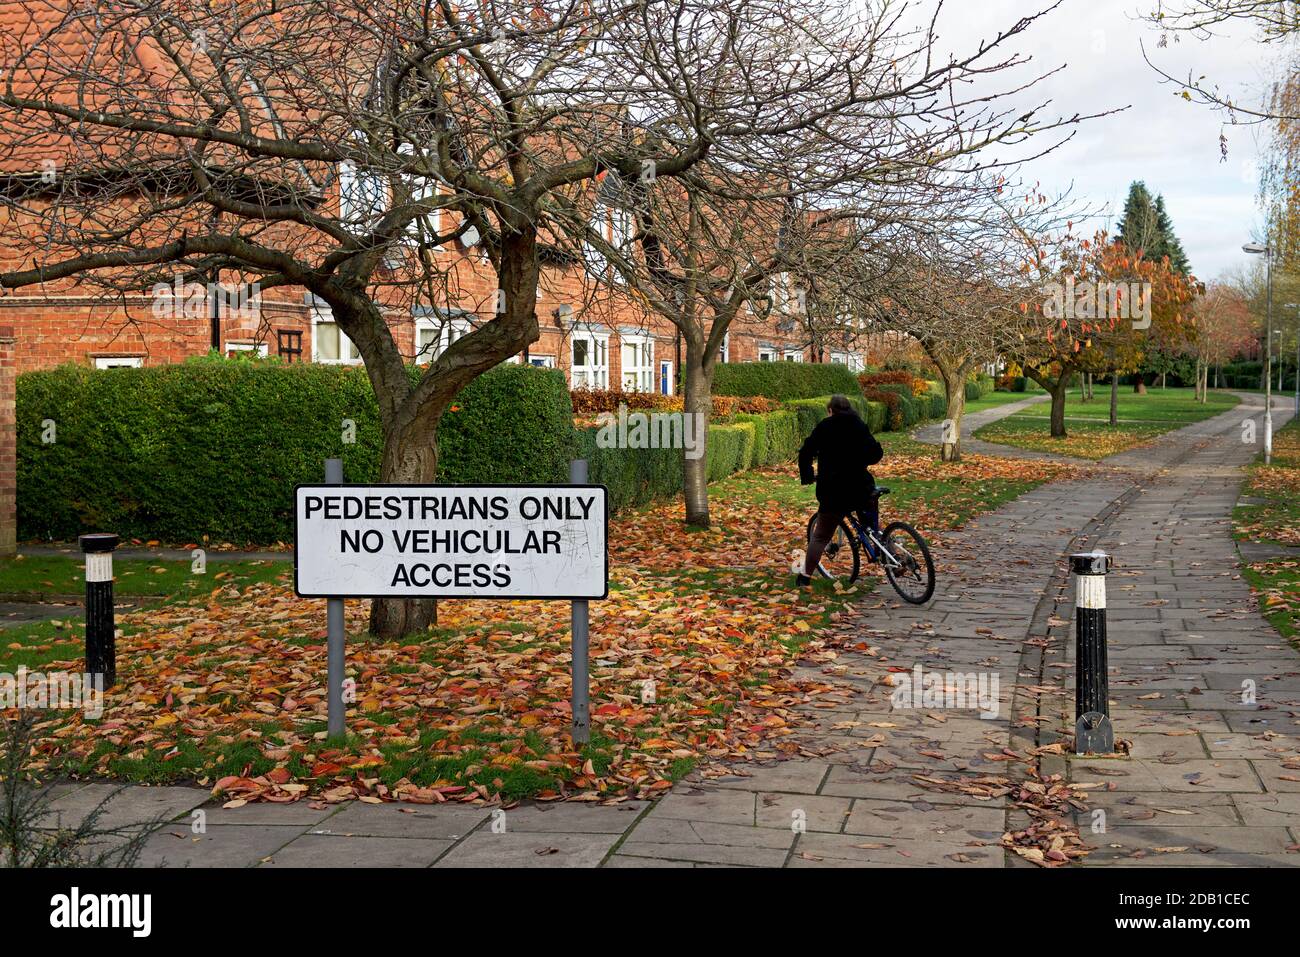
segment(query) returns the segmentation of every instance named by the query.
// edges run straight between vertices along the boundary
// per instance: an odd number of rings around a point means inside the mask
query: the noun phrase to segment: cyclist
[[[815,484],[819,510],[801,572],[797,573],[796,582],[800,587],[810,585],[824,551],[839,524],[850,512],[857,511],[864,524],[873,524],[876,500],[872,494],[876,483],[868,467],[881,461],[884,450],[844,395],[833,395],[828,404],[828,416],[817,425],[802,446],[798,456],[801,485]],[[816,474],[813,467],[814,458],[817,463]]]

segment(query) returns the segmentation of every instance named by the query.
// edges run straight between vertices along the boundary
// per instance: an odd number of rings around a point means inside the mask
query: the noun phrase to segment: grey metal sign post
[[[589,693],[589,604],[587,599],[575,599],[571,606],[571,656],[572,662],[571,723],[571,736],[575,745],[588,743],[590,734]],[[588,478],[588,463],[584,458],[570,461],[570,485],[586,485]]]
[[[572,460],[568,484],[460,485],[344,484],[341,459],[327,459],[324,483],[295,487],[294,590],[301,597],[327,599],[327,735],[332,738],[346,733],[344,598],[419,598],[571,601],[572,638],[571,738],[576,746],[590,739],[589,600],[608,596],[608,489],[587,484],[588,461]]]
[[[345,708],[343,696],[345,661],[344,599],[340,597],[327,598],[327,734],[329,738],[339,737],[345,734]],[[325,483],[339,485],[343,484],[342,459],[332,458],[325,461]]]

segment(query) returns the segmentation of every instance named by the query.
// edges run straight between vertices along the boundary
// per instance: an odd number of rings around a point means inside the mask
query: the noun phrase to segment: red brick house
[[[216,350],[227,354],[251,350],[289,362],[360,363],[360,356],[333,322],[329,308],[299,288],[279,287],[241,300],[220,284],[236,278],[222,275],[206,286],[159,283],[148,290],[107,292],[88,278],[74,278],[0,293],[0,326],[14,329],[16,367],[19,372],[73,362],[104,368],[175,363]],[[676,330],[666,320],[646,315],[616,286],[593,279],[585,264],[552,251],[545,255],[537,305],[541,337],[516,359],[565,371],[572,387],[675,392],[680,359]],[[399,350],[416,363],[432,357],[462,334],[494,314],[497,277],[475,246],[457,241],[436,249],[448,279],[445,293],[425,305],[390,305],[388,316]],[[723,350],[723,361],[838,361],[861,367],[865,350],[814,356],[794,311],[798,298],[776,287],[773,313],[762,320],[751,315],[734,324]],[[6,125],[7,146],[0,170],[6,189],[37,189],[45,167],[57,169],[67,144],[48,137],[21,138],[21,123],[15,120],[18,133]],[[9,6],[0,17],[0,26],[8,36],[0,53],[16,54],[30,37],[58,23],[58,2],[45,7]],[[7,212],[0,231],[0,267],[30,268],[39,258],[39,241],[20,237],[28,224]],[[333,190],[323,201],[343,206],[358,178],[340,166]],[[166,64],[143,43],[136,51],[143,85]],[[50,25],[17,19],[34,10],[50,18]],[[611,235],[618,225],[612,216],[607,225]],[[68,48],[69,58],[85,52]]]

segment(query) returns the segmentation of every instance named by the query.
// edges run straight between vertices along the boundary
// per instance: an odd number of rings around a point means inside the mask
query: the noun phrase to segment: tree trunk
[[[1065,423],[1065,417],[1066,401],[1068,392],[1069,376],[1063,373],[1056,381],[1049,390],[1051,397],[1050,426],[1050,436],[1057,438],[1065,438],[1067,435]]]
[[[696,416],[697,448],[689,455],[683,449],[684,493],[687,526],[708,527],[710,523],[708,496],[707,444],[708,424],[711,413],[711,393],[714,364],[707,359],[703,342],[694,342],[695,336],[687,336],[684,369],[683,408],[686,414]]]
[[[538,339],[540,332],[536,314],[536,294],[539,271],[535,228],[525,223],[523,228],[507,231],[501,239],[498,279],[504,300],[504,313],[457,342],[421,382],[388,412],[384,419],[384,442],[380,478],[381,483],[409,485],[431,484],[437,480],[437,431],[440,420],[462,388],[476,377]],[[382,639],[393,639],[426,630],[437,622],[437,600],[429,598],[386,598],[372,600],[369,622],[370,634]],[[409,385],[403,366],[397,366],[397,377]],[[392,385],[390,399],[397,394]]]
[[[1111,372],[1111,389],[1109,415],[1109,426],[1117,426],[1118,377],[1117,372]]]
[[[964,412],[965,398],[965,377],[963,369],[946,369],[940,368],[946,395],[946,408],[945,419],[941,426],[941,460],[945,462],[961,462],[961,423]]]
[[[387,484],[430,484],[436,481],[437,468],[436,421],[431,428],[386,436],[381,466],[381,482]],[[369,619],[369,632],[378,638],[391,639],[426,630],[437,622],[437,600],[425,598],[379,598],[372,601]]]

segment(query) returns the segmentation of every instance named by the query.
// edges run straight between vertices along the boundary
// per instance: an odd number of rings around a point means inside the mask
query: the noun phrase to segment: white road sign
[[[296,487],[295,591],[303,597],[440,597],[580,599],[604,598],[608,593],[607,492],[603,486],[303,485]]]

